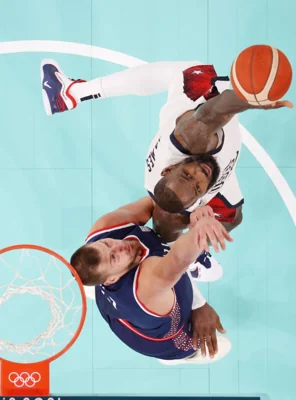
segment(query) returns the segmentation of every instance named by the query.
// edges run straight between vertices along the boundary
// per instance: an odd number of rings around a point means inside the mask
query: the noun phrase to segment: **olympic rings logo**
[[[35,384],[39,382],[41,380],[41,376],[38,372],[34,372],[30,374],[27,372],[23,372],[19,374],[16,372],[11,372],[8,377],[9,381],[15,385],[17,387],[21,387],[25,386],[30,388],[35,386]]]

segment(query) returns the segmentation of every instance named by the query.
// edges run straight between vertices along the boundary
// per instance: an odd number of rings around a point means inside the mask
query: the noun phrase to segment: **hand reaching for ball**
[[[283,101],[278,101],[265,105],[258,105],[257,107],[261,109],[267,110],[272,109],[276,109],[285,107],[289,108],[293,108],[294,106],[292,102],[285,100],[281,100]]]

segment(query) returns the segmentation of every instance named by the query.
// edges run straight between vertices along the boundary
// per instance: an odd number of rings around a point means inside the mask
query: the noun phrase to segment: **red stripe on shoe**
[[[76,108],[77,104],[77,102],[74,97],[70,94],[70,90],[73,85],[75,84],[87,82],[84,80],[77,80],[79,81],[75,81],[70,84],[68,88],[67,88],[65,93],[67,97],[71,100],[73,105],[73,109]]]

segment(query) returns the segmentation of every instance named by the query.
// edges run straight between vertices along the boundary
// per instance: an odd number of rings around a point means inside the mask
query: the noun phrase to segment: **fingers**
[[[212,232],[207,233],[210,240],[216,252],[219,252],[219,243],[221,248],[221,249],[225,251],[226,247],[225,239],[231,242],[233,241],[233,240],[223,225],[217,221],[214,221],[216,222],[212,224]]]
[[[221,224],[223,235],[226,240],[230,242],[233,242],[233,238],[231,237],[229,233],[223,225]]]
[[[220,319],[218,319],[217,325],[217,329],[220,333],[225,334],[226,334],[227,331],[224,329],[220,321]]]
[[[215,331],[213,331],[213,336],[209,333],[204,333],[203,335],[199,336],[196,332],[193,336],[192,340],[193,344],[193,349],[196,350],[200,348],[202,356],[206,358],[207,352],[207,347],[210,358],[214,358],[215,354],[217,353],[218,349],[217,339]]]
[[[271,109],[275,109],[285,107],[289,108],[293,108],[294,106],[292,102],[285,100],[283,100],[281,101],[272,102],[272,103],[266,105],[260,106],[260,108],[268,110]]]
[[[232,238],[224,227],[223,227],[224,229],[223,234],[225,239],[230,242],[233,242],[233,238]]]
[[[215,215],[212,208],[209,206],[198,207],[194,212],[191,213],[190,218],[190,224],[192,225],[196,224],[196,222],[203,218],[208,217],[215,217]]]
[[[226,248],[226,246],[224,238],[224,234],[225,234],[223,229],[221,229],[219,225],[216,227],[214,227],[214,230],[215,234],[217,237],[219,241],[221,247],[224,251]]]
[[[230,242],[233,242],[233,238],[232,238],[227,230],[221,223],[217,222],[214,226],[213,224],[213,229],[218,237],[220,242],[225,244],[225,239]],[[221,246],[223,249],[223,250],[225,249]]]
[[[214,231],[211,228],[206,230],[208,231],[206,232],[209,239],[216,253],[220,252],[219,251],[219,247],[217,237]]]
[[[193,213],[191,213],[190,216],[190,225],[194,225],[197,221],[196,215]]]
[[[197,332],[193,332],[192,342],[192,346],[194,350],[197,350],[199,347],[199,342],[200,342],[198,333]]]
[[[200,339],[200,345],[201,353],[203,357],[206,357],[206,339],[205,341],[204,336],[201,336]]]
[[[212,343],[214,354],[217,354],[218,352],[218,345],[216,332],[217,331],[213,330],[211,332],[211,337]]]
[[[199,234],[198,241],[198,248],[207,252],[209,252],[209,247],[207,237],[204,231]]]
[[[279,101],[275,103],[275,107],[278,108],[285,107],[289,108],[293,108],[294,107],[292,102],[285,100],[281,101]]]
[[[205,337],[205,340],[207,345],[210,358],[213,358],[215,354],[215,353],[212,340],[212,336],[208,333]]]
[[[195,225],[197,236],[197,243],[200,249],[209,252],[208,239],[217,254],[219,251],[219,245],[223,251],[226,249],[226,245],[225,240],[232,242],[233,240],[223,225],[212,217],[208,217],[199,221],[199,223]]]
[[[215,217],[215,214],[213,210],[210,206],[207,206],[209,211],[208,210],[209,216],[214,217]]]

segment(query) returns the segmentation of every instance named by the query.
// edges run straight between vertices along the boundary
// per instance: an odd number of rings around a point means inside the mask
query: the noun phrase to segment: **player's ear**
[[[112,276],[108,278],[104,283],[105,287],[106,286],[116,283],[119,279],[119,276]]]

